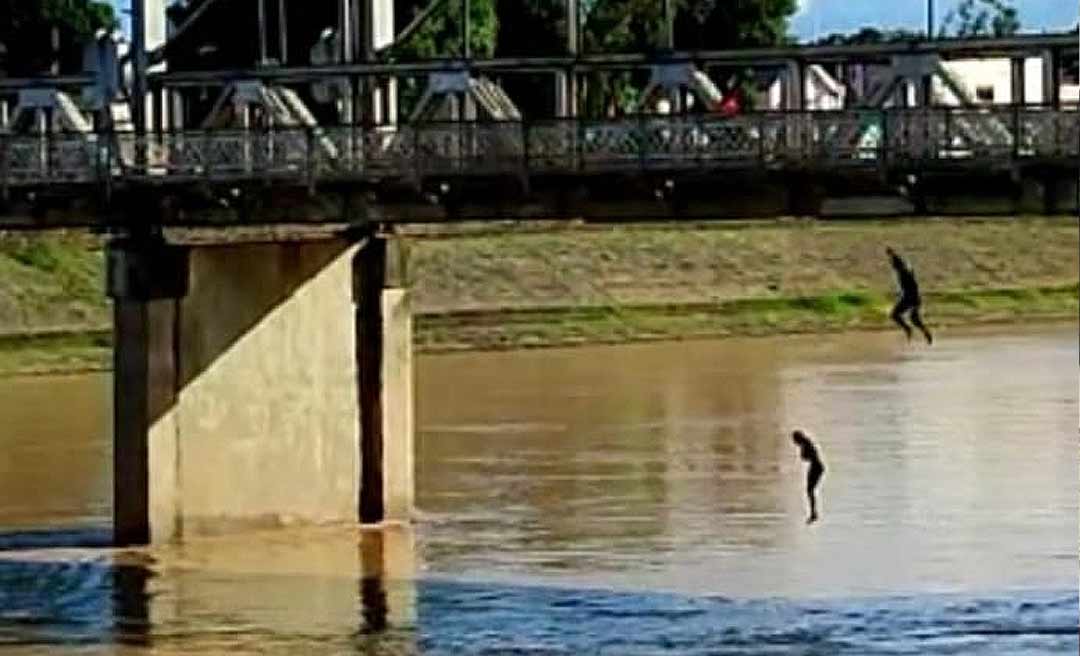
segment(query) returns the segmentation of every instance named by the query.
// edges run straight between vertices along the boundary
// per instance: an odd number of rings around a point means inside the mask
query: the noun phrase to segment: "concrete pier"
[[[401,242],[376,239],[366,242],[354,255],[356,343],[363,347],[357,349],[361,427],[361,485],[359,501],[360,521],[368,523],[408,517],[413,505],[413,457],[412,322],[407,290],[406,253]]]
[[[188,250],[167,245],[157,239],[113,242],[108,252],[107,289],[114,302],[114,334],[117,347],[114,352],[114,448],[113,453],[114,537],[117,544],[142,544],[177,533],[177,433],[174,410],[177,399],[178,370],[176,353],[178,305],[186,293],[189,275]]]
[[[371,236],[357,239],[179,246],[151,237],[114,241],[109,247],[108,290],[115,306],[114,501],[115,540],[119,544],[162,542],[185,535],[217,531],[226,526],[408,519],[413,497],[411,319],[401,266],[389,267],[395,287],[387,287],[387,240]]]
[[[1059,175],[1041,175],[1021,178],[1016,185],[1016,192],[1012,210],[1019,215],[1041,215],[1051,216],[1077,213],[1080,209],[1080,190],[1076,179]]]

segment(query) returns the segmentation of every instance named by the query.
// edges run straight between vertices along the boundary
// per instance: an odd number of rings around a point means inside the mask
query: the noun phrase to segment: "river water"
[[[1076,654],[1080,648],[1078,580],[1077,333],[1075,325],[951,332],[931,348],[887,334],[712,341],[420,357],[417,371],[418,521],[377,533],[349,527],[303,527],[195,538],[173,546],[127,550],[88,546],[106,542],[110,503],[109,378],[103,375],[1,380],[0,390],[0,651],[17,653],[726,654]],[[817,439],[827,470],[820,489],[822,521],[805,525],[804,468],[788,435],[798,426]]]

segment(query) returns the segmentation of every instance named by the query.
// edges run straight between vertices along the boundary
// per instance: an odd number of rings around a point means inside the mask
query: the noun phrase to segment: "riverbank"
[[[1076,219],[1026,219],[898,220],[833,223],[805,221],[607,226],[564,224],[538,229],[513,225],[411,228],[408,233],[418,352],[553,346],[648,340],[855,330],[895,329],[888,319],[894,284],[882,250],[890,244],[913,262],[926,293],[925,318],[933,326],[1030,321],[1076,320],[1079,311],[1080,235]],[[108,305],[102,291],[102,243],[87,235],[58,233],[46,236],[0,235],[0,374],[100,369],[109,366]]]
[[[899,330],[890,319],[891,300],[873,294],[852,292],[794,298],[732,300],[727,302],[615,306],[573,306],[526,310],[481,311],[418,315],[415,324],[415,345],[420,352],[444,352],[461,350],[527,348],[627,342],[855,331]],[[1076,284],[1057,287],[981,290],[927,294],[925,320],[935,333],[953,326],[1030,322],[1074,321],[1080,309],[1077,301],[1080,290]]]

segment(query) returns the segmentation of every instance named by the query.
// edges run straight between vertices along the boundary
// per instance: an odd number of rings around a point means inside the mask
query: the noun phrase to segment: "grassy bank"
[[[7,335],[0,339],[0,375],[28,375],[58,373],[69,373],[108,370],[112,365],[111,333],[99,330],[70,333],[62,332],[20,336]]]
[[[913,262],[926,293],[925,317],[933,326],[1018,321],[1075,319],[1078,314],[1077,280],[1080,275],[1080,236],[1076,219],[920,220],[841,223],[800,222],[722,223],[673,228],[666,226],[590,227],[539,234],[479,234],[418,242],[413,253],[417,348],[432,351],[706,337],[893,328],[887,316],[893,300],[893,277],[882,252],[886,244],[898,249]]]
[[[542,231],[472,226],[451,235],[434,228],[410,229],[410,274],[413,282],[417,348],[424,351],[522,347],[639,340],[887,328],[893,283],[882,249],[890,244],[912,260],[926,293],[926,321],[935,326],[997,322],[1077,318],[1080,238],[1076,219],[960,220],[871,220],[847,223],[775,222],[613,226],[567,225]],[[101,243],[79,233],[38,236],[0,235],[0,373],[100,368],[109,364],[108,307],[104,298]]]
[[[98,370],[110,365],[109,309],[103,294],[104,281],[102,244],[100,240],[84,233],[32,233],[0,233],[0,374]]]
[[[892,305],[887,299],[860,291],[794,298],[760,298],[711,303],[563,307],[528,310],[477,311],[418,315],[416,321],[416,342],[418,349],[433,352],[475,349],[495,349],[701,338],[740,335],[762,336],[766,335],[859,330],[898,330],[888,317]],[[933,308],[926,319],[934,331],[950,326],[1027,321],[1053,321],[1076,317],[1080,309],[1078,285],[1057,287],[987,290],[930,294],[925,302]]]

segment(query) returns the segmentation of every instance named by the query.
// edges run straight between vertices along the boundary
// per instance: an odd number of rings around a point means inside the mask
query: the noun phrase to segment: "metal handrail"
[[[1070,164],[1080,156],[1076,110],[1004,105],[981,108],[930,108],[817,112],[768,111],[732,116],[670,116],[642,114],[611,119],[562,119],[507,121],[441,122],[361,129],[353,125],[256,129],[174,130],[141,137],[130,132],[54,133],[43,135],[3,135],[0,144],[0,188],[91,182],[116,184],[149,179],[165,184],[275,178],[312,186],[323,180],[482,174],[561,173],[624,171],[628,169],[725,167],[800,166],[842,161],[849,165],[880,166],[889,162],[1061,159]]]

